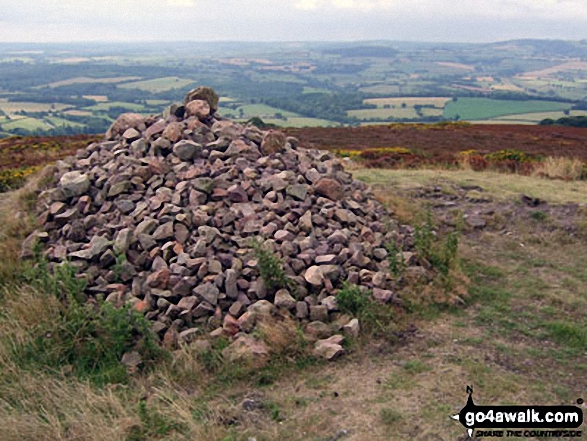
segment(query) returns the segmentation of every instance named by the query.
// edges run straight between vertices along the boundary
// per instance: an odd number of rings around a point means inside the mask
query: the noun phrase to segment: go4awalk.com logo
[[[473,401],[472,395],[473,391],[472,387],[467,386],[468,399],[466,404],[457,415],[451,417],[460,422],[467,430],[468,434],[472,439],[474,432],[477,437],[511,437],[534,438],[578,438],[582,436],[582,431],[578,430],[583,422],[583,410],[576,406],[477,406]],[[578,399],[577,404],[583,404],[583,399]]]

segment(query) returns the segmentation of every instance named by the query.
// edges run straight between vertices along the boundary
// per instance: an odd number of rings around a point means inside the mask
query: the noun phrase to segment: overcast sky
[[[181,40],[205,41],[224,40],[240,41],[365,40],[379,39],[460,42],[483,42],[519,38],[544,38],[587,39],[587,0],[86,0],[1,0],[0,29],[0,42],[134,41]]]

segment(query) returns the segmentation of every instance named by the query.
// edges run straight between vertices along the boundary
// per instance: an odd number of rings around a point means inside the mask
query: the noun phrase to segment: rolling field
[[[587,111],[574,110],[576,111],[570,111],[569,115],[565,115],[564,112],[546,112],[536,113],[518,114],[505,116],[497,118],[495,120],[530,122],[536,123],[549,118],[554,120],[568,116],[583,116],[587,116]]]
[[[83,110],[86,110],[94,112],[99,111],[107,111],[113,107],[122,107],[131,111],[141,112],[145,107],[139,104],[122,102],[114,102],[109,102],[99,103],[95,105],[83,108]]]
[[[132,82],[121,84],[118,87],[126,89],[137,89],[154,93],[166,91],[174,89],[179,89],[194,83],[193,80],[178,78],[180,77],[164,77],[155,79],[142,81]]]
[[[56,103],[52,104],[46,103],[18,102],[10,102],[5,99],[0,98],[0,108],[4,113],[12,115],[13,114],[20,111],[31,112],[47,112],[51,110],[62,110],[72,106],[64,104]]]
[[[50,83],[47,86],[54,88],[62,86],[66,86],[75,84],[92,83],[119,83],[127,81],[132,81],[141,79],[141,77],[133,76],[121,76],[119,77],[102,78],[84,77],[77,77]],[[38,86],[41,87],[46,87],[44,86]]]
[[[50,127],[43,121],[38,119],[32,118],[24,118],[13,121],[8,122],[2,124],[2,130],[12,130],[20,128],[26,130],[48,129]]]
[[[400,92],[400,87],[396,85],[379,84],[375,85],[367,86],[359,88],[359,91],[366,93],[379,94],[396,94]]]
[[[445,104],[451,99],[446,97],[399,97],[397,98],[378,98],[366,99],[363,103],[375,105],[379,108],[382,108],[387,105],[394,107],[401,107],[402,103],[412,107],[415,105],[431,105],[440,108],[444,108]]]
[[[361,120],[380,120],[389,118],[406,119],[413,119],[418,118],[418,115],[413,107],[400,108],[392,108],[386,109],[382,108],[372,109],[366,109],[352,110],[347,112],[349,117],[355,117]]]
[[[461,120],[484,120],[509,115],[567,110],[571,108],[571,104],[551,101],[523,101],[493,100],[485,98],[459,98],[458,101],[452,101],[447,104],[444,110],[444,117],[451,119],[459,116]]]
[[[308,127],[329,127],[338,126],[339,123],[322,119],[315,118],[297,117],[288,117],[284,120],[267,118],[262,120],[266,123],[274,124],[281,127],[301,128]]]
[[[56,117],[46,117],[44,120],[48,122],[52,125],[56,127],[64,126],[77,127],[84,127],[84,124],[79,123],[60,118]]]

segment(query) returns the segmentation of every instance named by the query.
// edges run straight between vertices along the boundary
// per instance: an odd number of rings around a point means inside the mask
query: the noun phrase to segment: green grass
[[[44,119],[56,127],[63,126],[79,127],[83,127],[86,125],[79,123],[70,121],[66,119],[55,117],[47,117]]]
[[[510,115],[497,118],[495,119],[506,121],[524,121],[536,123],[542,120],[547,118],[556,119],[562,118],[566,116],[562,110],[557,112],[544,112],[530,113]],[[568,116],[587,116],[587,111],[570,111]]]
[[[33,118],[24,118],[2,124],[3,130],[13,130],[18,128],[32,131],[37,129],[44,130],[49,129],[48,125],[41,120]]]
[[[573,104],[550,101],[544,101],[532,100],[524,101],[502,100],[495,100],[487,98],[459,98],[458,101],[452,101],[447,104],[443,113],[444,117],[450,119],[454,118],[458,115],[461,120],[484,120],[509,115],[522,114],[538,112],[560,111],[570,109]]]
[[[414,108],[410,107],[403,108],[399,107],[400,108],[392,108],[386,109],[382,108],[372,109],[366,109],[352,110],[347,112],[349,117],[355,117],[362,120],[366,120],[370,119],[379,120],[389,118],[396,118],[400,119],[404,118],[414,119],[419,117]]]
[[[180,77],[164,77],[155,79],[134,82],[126,83],[118,85],[119,88],[130,89],[137,89],[149,92],[154,92],[154,93],[183,88],[193,83],[193,80],[178,78]]]
[[[285,127],[327,127],[338,126],[339,123],[322,119],[317,118],[297,117],[289,117],[285,119],[287,120],[268,118],[262,118],[264,122],[274,124],[278,126]]]
[[[311,87],[305,86],[303,89],[302,93],[304,94],[321,93],[330,93],[329,89]]]
[[[105,102],[99,103],[95,105],[84,108],[86,110],[95,111],[93,112],[100,111],[107,111],[113,107],[123,107],[131,111],[140,111],[144,110],[144,106],[139,104],[122,102],[113,101],[115,102]]]
[[[51,104],[47,103],[18,102],[9,102],[5,99],[0,99],[0,110],[7,114],[13,114],[18,111],[33,112],[47,112],[51,110],[62,110],[66,108],[72,106],[58,103]]]

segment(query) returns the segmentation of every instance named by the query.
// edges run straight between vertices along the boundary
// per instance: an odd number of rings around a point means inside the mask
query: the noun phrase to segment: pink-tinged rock
[[[172,122],[167,125],[164,130],[162,136],[167,139],[171,142],[174,143],[182,139],[184,127],[182,123],[178,122]]]
[[[354,318],[347,324],[343,326],[343,333],[348,336],[355,339],[359,337],[360,329],[360,325],[358,319]]]
[[[139,301],[134,303],[132,307],[134,310],[140,313],[145,313],[150,309],[149,305],[146,301],[142,300]]]
[[[290,310],[296,307],[296,301],[290,294],[287,290],[283,289],[277,291],[275,295],[274,302],[275,306],[279,308],[284,308]]]
[[[333,360],[344,354],[344,350],[341,344],[344,340],[344,337],[340,335],[336,335],[324,340],[319,340],[315,343],[314,354],[327,360]]]
[[[269,358],[269,349],[264,342],[246,334],[242,335],[223,351],[223,357],[230,362],[235,362],[240,361],[248,363],[255,367],[261,367],[265,365]]]
[[[219,97],[213,89],[209,87],[199,87],[192,90],[186,95],[185,101],[186,105],[191,101],[196,100],[202,100],[206,102],[209,106],[212,112],[213,113],[217,111],[219,102]]]
[[[327,265],[331,264],[336,263],[337,257],[336,255],[330,254],[328,255],[321,255],[316,257],[315,260],[316,264],[321,265]]]
[[[321,268],[317,266],[313,266],[309,268],[305,272],[304,276],[305,280],[312,285],[317,286],[321,286],[323,283],[323,279],[324,279]]]
[[[131,128],[136,129],[144,123],[144,118],[142,115],[134,113],[125,113],[120,115],[116,120],[110,127],[106,133],[106,139],[112,140],[115,137],[123,133],[127,130]]]
[[[336,180],[331,178],[321,178],[314,184],[314,188],[316,192],[320,195],[328,198],[334,201],[337,201],[343,198],[344,194],[344,190],[342,185]]]
[[[193,116],[196,117],[200,120],[206,119],[210,115],[211,111],[211,107],[206,101],[202,100],[193,100],[186,104],[186,114],[189,118]]]
[[[295,236],[290,232],[286,230],[278,230],[274,235],[275,240],[280,243],[284,241],[291,241],[293,240]]]
[[[182,309],[190,311],[191,310],[200,302],[196,296],[187,296],[182,298],[179,302],[177,306]]]
[[[269,316],[273,314],[276,310],[275,306],[266,300],[259,300],[253,304],[248,307],[248,311],[252,312],[260,316]],[[258,278],[257,283],[260,282]]]
[[[241,203],[248,202],[248,196],[246,192],[241,185],[236,184],[228,188],[228,198],[233,202],[237,203]]]
[[[388,303],[392,300],[394,295],[392,291],[378,288],[374,288],[373,291],[373,296],[378,302],[383,303],[383,304]]]
[[[152,288],[164,289],[168,287],[170,276],[170,272],[166,267],[160,270],[150,274],[147,279],[147,285]]]
[[[177,331],[173,328],[169,328],[165,334],[164,335],[163,342],[163,346],[167,349],[172,350],[177,349],[178,345],[178,335]]]
[[[257,314],[252,311],[248,311],[239,316],[238,322],[240,329],[244,332],[251,332],[254,328],[257,318]]]
[[[223,329],[225,333],[229,336],[233,336],[237,334],[240,330],[240,328],[238,320],[230,315],[227,314],[224,318],[223,323]]]
[[[267,156],[284,150],[286,145],[286,137],[283,132],[274,130],[269,130],[265,135],[261,144],[261,152]]]
[[[166,126],[166,121],[162,119],[161,119],[156,122],[147,128],[144,133],[144,138],[149,139],[155,135],[155,134],[159,134],[163,132],[165,130]]]

